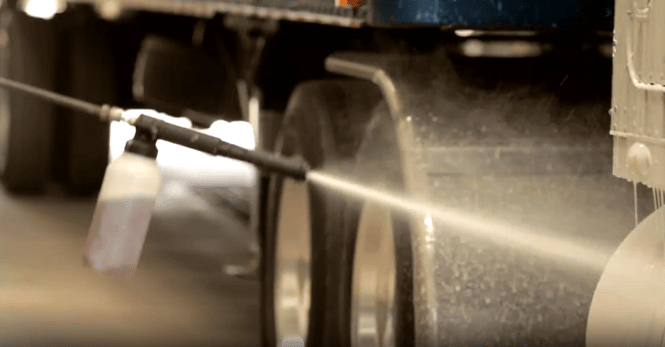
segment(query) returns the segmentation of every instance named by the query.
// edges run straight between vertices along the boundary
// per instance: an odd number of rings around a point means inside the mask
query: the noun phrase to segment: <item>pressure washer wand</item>
[[[52,102],[61,106],[78,110],[97,117],[102,121],[124,121],[134,126],[139,131],[150,134],[153,141],[162,140],[177,144],[213,155],[226,157],[250,163],[264,170],[284,175],[299,180],[305,180],[309,167],[304,161],[288,159],[272,153],[255,150],[250,150],[231,144],[213,136],[201,133],[191,129],[181,127],[146,115],[142,115],[136,118],[128,118],[123,116],[124,109],[107,105],[98,105],[7,79],[0,77],[0,86],[11,90],[23,92]]]
[[[124,153],[107,167],[90,228],[87,243],[82,256],[84,266],[117,278],[129,278],[135,276],[140,257],[161,184],[161,172],[156,160],[158,152],[156,145],[157,140],[163,140],[214,155],[223,156],[251,163],[262,169],[302,180],[306,179],[308,168],[306,163],[288,159],[266,152],[250,150],[225,142],[215,137],[144,115],[133,117],[126,116],[127,112],[119,108],[106,105],[100,106],[6,79],[0,77],[0,87],[29,94],[68,108],[79,110],[97,117],[103,121],[125,121],[136,128],[136,133],[133,139],[127,142]]]

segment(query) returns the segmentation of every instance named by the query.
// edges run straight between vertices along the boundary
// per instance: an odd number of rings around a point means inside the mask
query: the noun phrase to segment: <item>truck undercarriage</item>
[[[649,3],[635,10],[625,1],[595,2],[585,5],[544,3],[519,10],[515,2],[471,1],[479,10],[464,9],[449,1],[419,2],[411,9],[379,1],[358,4],[308,3],[289,6],[268,2],[186,1],[68,1],[69,8],[49,21],[33,18],[5,3],[1,17],[0,47],[2,76],[95,102],[112,102],[123,107],[150,107],[207,127],[216,119],[248,121],[254,128],[258,149],[304,159],[320,177],[303,183],[278,175],[261,175],[246,207],[261,254],[245,268],[235,268],[237,275],[259,274],[264,346],[277,346],[286,338],[301,337],[307,346],[560,345],[604,345],[609,312],[591,301],[606,302],[618,285],[604,284],[594,296],[608,259],[637,223],[647,215],[654,226],[660,204],[640,182],[656,188],[657,172],[646,178],[623,170],[629,146],[611,135],[632,139],[635,130],[657,138],[662,121],[634,123],[615,116],[637,98],[627,77],[617,81],[617,61],[625,65],[623,33],[628,24],[611,34],[613,10],[623,14],[628,6],[647,24],[649,5],[657,15],[663,8]],[[0,154],[4,185],[14,192],[41,191],[52,177],[79,193],[95,193],[108,162],[108,127],[46,104],[2,92],[0,113]],[[638,71],[653,94],[640,101],[639,109],[653,112],[662,62],[646,57],[649,41],[640,40]],[[435,213],[406,212],[375,197],[380,195],[406,201],[424,201],[437,208]],[[610,263],[623,274],[625,265],[614,258]],[[63,161],[50,160],[55,152],[68,153]],[[646,25],[638,39],[658,31]]]

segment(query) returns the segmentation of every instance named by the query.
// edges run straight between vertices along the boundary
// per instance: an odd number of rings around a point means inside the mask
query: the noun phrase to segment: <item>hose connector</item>
[[[105,104],[101,106],[101,110],[99,115],[101,122],[122,121],[126,121],[123,117],[123,109]]]

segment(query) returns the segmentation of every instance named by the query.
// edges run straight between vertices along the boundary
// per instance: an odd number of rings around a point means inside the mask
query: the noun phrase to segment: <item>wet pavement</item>
[[[81,267],[81,256],[94,206],[94,199],[76,200],[56,192],[44,197],[11,197],[2,190],[0,196],[0,345],[8,346],[258,346],[260,342],[259,323],[258,282],[230,277],[221,271],[225,264],[241,264],[249,258],[247,226],[231,214],[220,213],[209,202],[194,194],[184,184],[167,180],[153,217],[136,278],[129,280],[115,280]]]

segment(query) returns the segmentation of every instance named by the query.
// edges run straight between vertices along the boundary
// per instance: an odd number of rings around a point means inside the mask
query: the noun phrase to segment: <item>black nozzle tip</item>
[[[152,159],[156,159],[158,154],[158,150],[156,146],[156,141],[138,136],[130,140],[126,143],[125,150],[127,152],[141,155]]]
[[[310,168],[307,162],[300,158],[284,158],[277,156],[266,166],[268,170],[294,179],[299,181],[303,181],[307,179],[307,173],[309,172]]]
[[[297,172],[294,178],[300,181],[303,181],[307,179],[307,175],[310,170],[309,166],[304,160],[300,160],[300,162],[298,165]]]

